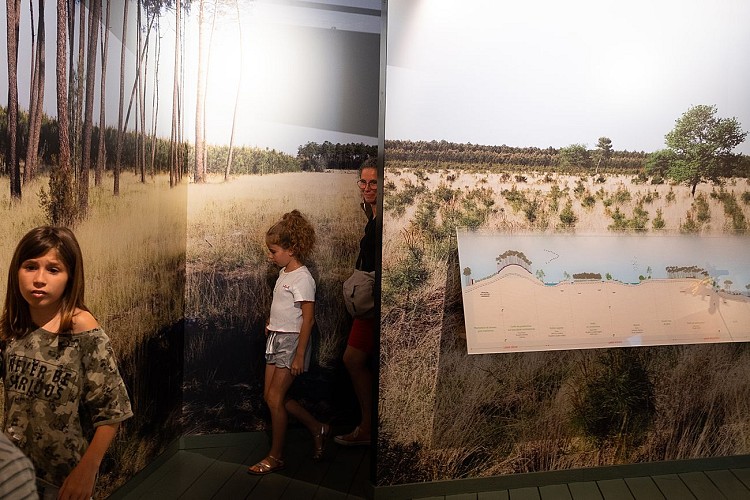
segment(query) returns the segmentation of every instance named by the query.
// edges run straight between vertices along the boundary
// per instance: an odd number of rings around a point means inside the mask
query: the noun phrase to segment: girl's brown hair
[[[72,330],[73,318],[76,308],[88,311],[84,303],[85,285],[82,252],[74,234],[70,229],[63,227],[42,226],[31,230],[18,242],[9,267],[5,302],[0,322],[0,339],[22,338],[35,327],[31,319],[29,306],[21,294],[18,276],[19,270],[25,261],[43,256],[52,249],[56,250],[68,273],[68,280],[61,301],[60,311],[61,315],[60,325],[58,333]]]
[[[315,244],[316,238],[315,232],[313,227],[305,217],[296,209],[284,214],[281,220],[269,228],[265,236],[266,245],[274,244],[291,251],[294,256],[300,263],[304,264],[309,257]]]

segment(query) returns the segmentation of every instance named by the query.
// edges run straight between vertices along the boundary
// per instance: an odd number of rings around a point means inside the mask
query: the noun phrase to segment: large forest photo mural
[[[742,55],[750,46],[750,35],[738,20],[750,17],[746,2],[669,1],[602,4],[594,1],[510,3],[393,0],[388,2],[379,421],[377,484],[382,485],[741,454],[748,454],[748,343],[711,333],[690,334],[738,307],[744,319],[750,311],[750,265],[747,252],[750,211],[750,98],[750,62]],[[649,303],[607,301],[576,302],[579,293],[646,290],[664,282],[700,308],[700,318],[683,322],[670,341],[648,343],[648,324],[654,313]],[[578,318],[608,315],[594,308],[607,304],[632,326],[628,343],[607,342],[608,327],[593,321],[574,329]],[[669,252],[630,251],[636,241],[673,246]],[[476,260],[477,266],[458,262],[462,240]],[[716,241],[730,242],[697,256],[692,248],[708,248]],[[570,336],[579,335],[587,348],[575,348]],[[465,322],[464,313],[483,314],[475,323]],[[559,250],[570,243],[582,256]],[[732,267],[721,266],[722,254],[732,258]],[[666,320],[658,326],[675,330],[677,324]],[[743,333],[749,325],[726,325]]]
[[[6,273],[16,243],[29,229],[44,225],[70,226],[79,240],[85,262],[86,304],[110,338],[134,409],[134,417],[124,422],[102,465],[96,496],[105,496],[150,462],[179,432],[186,227],[186,171],[188,147],[182,135],[166,133],[157,127],[157,105],[176,131],[181,128],[176,112],[173,116],[164,92],[158,104],[153,91],[156,51],[152,39],[155,18],[175,16],[174,6],[96,0],[89,2],[9,2],[3,36],[9,43],[2,57],[7,76],[0,85],[8,100],[0,110],[3,164],[0,189],[2,227],[0,265]],[[180,74],[161,75],[164,80]]]
[[[358,209],[357,167],[366,159],[377,156],[378,85],[380,40],[380,1],[349,9],[331,9],[280,2],[228,1],[34,1],[8,2],[5,29],[0,94],[9,96],[0,109],[2,171],[0,177],[0,267],[6,272],[17,240],[30,229],[42,225],[68,226],[77,234],[86,264],[86,303],[110,337],[136,415],[123,423],[104,461],[95,497],[109,496],[181,435],[265,430],[268,417],[262,399],[263,327],[270,305],[273,270],[267,259],[263,234],[283,213],[298,209],[309,218],[319,237],[310,267],[318,285],[313,371],[299,381],[312,409],[328,421],[350,424],[357,411],[340,362],[350,321],[340,297],[341,284],[354,265],[365,217]]]

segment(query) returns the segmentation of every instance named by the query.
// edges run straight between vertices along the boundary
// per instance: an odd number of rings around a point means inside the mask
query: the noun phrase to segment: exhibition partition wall
[[[377,485],[384,485],[748,453],[748,337],[750,307],[747,223],[750,213],[747,129],[750,125],[750,65],[740,53],[750,45],[750,35],[736,21],[749,15],[748,6],[729,1],[710,4],[703,1],[613,4],[544,1],[522,4],[392,0],[388,2],[383,233]]]
[[[276,270],[267,261],[263,233],[286,212],[297,208],[310,219],[318,235],[316,250],[308,264],[317,283],[313,368],[292,389],[322,420],[354,425],[357,407],[341,360],[350,321],[341,299],[341,284],[353,267],[366,218],[360,209],[356,170],[365,158],[377,156],[380,1],[346,7],[316,3],[295,5],[285,2],[192,3],[100,2],[69,3],[71,12],[35,2],[19,13],[18,78],[3,80],[1,92],[18,88],[18,128],[5,126],[16,122],[13,102],[2,111],[6,175],[0,177],[3,229],[0,263],[6,269],[17,240],[30,228],[47,223],[72,226],[82,245],[86,263],[87,303],[110,336],[133,403],[135,417],[125,423],[103,466],[96,496],[106,496],[151,461],[179,435],[264,429],[267,421],[262,399],[264,326]],[[70,121],[70,152],[60,146],[58,110]],[[29,133],[34,102],[40,103],[38,134]],[[57,52],[57,28],[66,46]],[[13,29],[16,13],[9,11],[8,24]],[[36,158],[26,156],[27,149],[39,152]],[[38,146],[26,147],[38,135]],[[3,50],[3,68],[10,66]]]
[[[18,74],[0,93],[18,97],[19,128],[13,129],[14,101],[3,111],[6,176],[0,177],[3,232],[1,266],[6,269],[14,244],[29,228],[46,223],[71,223],[82,243],[87,269],[87,302],[112,339],[136,412],[114,445],[99,485],[102,496],[132,476],[178,435],[263,429],[268,424],[262,400],[263,328],[276,271],[265,261],[264,231],[287,211],[299,208],[317,228],[318,248],[309,264],[318,286],[313,368],[293,389],[316,414],[343,426],[356,423],[357,409],[340,359],[350,321],[341,302],[340,286],[353,267],[364,222],[353,170],[384,141],[382,290],[376,484],[380,485],[747,453],[747,343],[707,333],[702,343],[606,348],[596,345],[545,349],[570,333],[581,335],[578,314],[597,314],[582,326],[588,336],[613,334],[596,307],[624,304],[601,300],[565,305],[530,292],[519,302],[516,285],[499,293],[514,315],[533,307],[535,315],[507,316],[502,303],[488,306],[497,314],[479,326],[466,321],[464,294],[513,270],[527,286],[576,293],[580,287],[637,287],[652,280],[686,279],[678,297],[706,301],[692,325],[700,329],[719,316],[730,319],[719,327],[734,333],[728,308],[745,307],[748,282],[743,261],[736,265],[722,244],[715,255],[656,263],[647,251],[617,245],[582,265],[553,242],[537,255],[534,240],[548,235],[631,243],[631,237],[725,239],[742,242],[750,215],[747,177],[748,63],[742,55],[750,40],[735,20],[748,18],[747,7],[728,0],[711,6],[699,1],[605,7],[585,1],[524,6],[394,0],[387,3],[387,83],[380,88],[381,3],[248,2],[227,10],[203,3],[158,11],[136,2],[102,3],[108,44],[93,38],[88,9],[70,11],[61,40],[73,39],[72,47],[55,52],[58,11],[48,8],[33,24],[43,18],[46,42],[29,32],[29,10],[20,13]],[[618,313],[631,323],[625,338],[648,334],[659,310],[643,316],[640,305]],[[489,258],[460,255],[457,234],[489,238]],[[47,79],[33,86],[31,77],[33,40],[46,44]],[[37,160],[26,155],[34,99],[42,103]],[[59,144],[57,109],[70,115],[70,162]],[[469,355],[471,338],[483,342],[488,327],[505,336],[493,338],[495,352]],[[710,148],[689,139],[697,126],[709,127]],[[100,109],[104,109],[105,162],[98,159]],[[60,95],[49,70],[54,60],[67,92]],[[378,134],[379,92],[385,92],[384,133]],[[544,330],[534,352],[512,352]],[[87,51],[107,46],[103,73],[99,54],[85,65]],[[480,300],[492,300],[497,290],[477,290]]]
[[[380,1],[352,8],[248,3],[235,14],[239,19],[214,32],[214,50],[206,84],[207,173],[204,180],[189,186],[184,398],[182,417],[186,433],[195,434],[265,430],[271,425],[263,397],[265,334],[274,284],[280,270],[269,261],[264,233],[286,213],[296,209],[309,219],[318,238],[307,264],[316,282],[315,323],[312,338],[312,363],[310,371],[297,379],[289,391],[323,422],[354,427],[358,409],[342,359],[351,320],[343,304],[341,284],[353,270],[367,218],[360,207],[357,169],[365,159],[377,157],[378,95],[380,40]]]
[[[1,111],[3,120],[4,175],[0,179],[2,229],[0,267],[7,270],[16,243],[28,230],[41,225],[67,225],[73,229],[81,245],[85,263],[86,303],[110,338],[136,414],[124,424],[101,468],[97,497],[105,495],[139,471],[181,433],[179,416],[181,401],[187,194],[184,167],[169,159],[168,151],[179,152],[179,161],[184,161],[186,150],[155,126],[155,106],[159,105],[169,124],[169,93],[162,93],[159,103],[153,91],[156,29],[150,24],[157,12],[139,13],[135,2],[105,2],[100,11],[101,2],[69,3],[71,12],[59,11],[49,2],[30,2],[18,12],[9,11],[2,29],[13,28],[13,16],[19,23],[17,73],[1,83],[3,95],[15,95]],[[70,142],[61,145],[59,130],[67,120]],[[62,41],[73,41],[57,52],[57,28],[61,28]],[[6,49],[2,51],[4,68],[9,68]],[[140,80],[136,79],[138,62],[143,62]],[[171,71],[163,69],[162,79],[170,79]],[[123,134],[118,134],[118,123],[122,123]],[[61,79],[57,86],[56,69]]]

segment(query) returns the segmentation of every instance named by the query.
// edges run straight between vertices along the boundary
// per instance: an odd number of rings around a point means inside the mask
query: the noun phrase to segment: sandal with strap
[[[250,474],[257,475],[265,475],[274,472],[278,471],[284,468],[284,461],[276,458],[270,455],[269,455],[257,463],[249,467],[246,471]]]
[[[344,435],[339,435],[334,437],[334,441],[339,444],[345,446],[365,446],[370,445],[371,441],[370,434],[369,432],[365,434],[358,425],[351,433]]]
[[[320,428],[318,433],[313,436],[314,442],[314,448],[313,452],[312,459],[317,461],[322,460],[325,451],[325,447],[326,441],[330,434],[331,430],[330,425],[326,424],[321,424]]]

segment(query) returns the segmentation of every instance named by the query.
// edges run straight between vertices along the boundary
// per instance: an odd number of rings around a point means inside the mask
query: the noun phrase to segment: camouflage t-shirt
[[[5,372],[4,379],[6,396],[5,407],[6,414],[5,431],[33,462],[38,477],[59,486],[80,460],[88,445],[89,435],[83,429],[120,422],[132,416],[130,401],[118,368],[109,339],[101,328],[75,334],[54,334],[40,328],[22,338],[8,341],[3,354]]]

